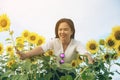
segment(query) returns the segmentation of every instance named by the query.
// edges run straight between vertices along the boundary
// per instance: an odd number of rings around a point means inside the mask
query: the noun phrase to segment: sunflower
[[[14,55],[14,51],[13,46],[10,45],[6,47],[6,51],[9,55],[11,57],[15,56]]]
[[[74,66],[74,68],[77,67],[77,60],[72,60],[71,64],[73,68]]]
[[[9,45],[11,46],[7,46],[6,51],[9,53],[13,52],[13,46]]]
[[[120,53],[117,53],[117,56],[120,57]]]
[[[1,56],[4,51],[3,45],[4,44],[0,43],[0,54]]]
[[[17,37],[16,40],[16,44],[19,43],[20,44],[24,44],[24,38],[22,37]]]
[[[116,51],[118,56],[120,56],[120,44],[117,44],[115,47],[115,51]],[[119,41],[118,43],[120,43]]]
[[[52,56],[54,54],[54,50],[50,49],[51,50],[47,50],[44,55],[47,56]]]
[[[104,61],[108,61],[111,57],[110,54],[106,53],[105,55],[104,53],[103,59]]]
[[[120,53],[120,44],[116,44],[115,49],[117,52],[118,53]]]
[[[38,45],[36,46],[39,46],[45,43],[45,38],[42,36],[38,36],[38,39],[36,44]]]
[[[116,43],[116,42],[115,38],[111,35],[110,36],[106,38],[106,47],[111,49],[115,47]]]
[[[100,39],[99,41],[99,45],[105,45],[105,40],[104,39]]]
[[[118,55],[119,54],[115,53],[111,55],[111,59],[116,60],[118,59]]]
[[[9,30],[10,26],[10,21],[7,15],[5,14],[4,14],[0,16],[0,31],[5,31]]]
[[[24,49],[24,44],[20,43],[17,44],[17,49],[21,51],[22,50]]]
[[[30,34],[31,33],[27,30],[24,30],[22,33],[22,38],[23,36],[26,40]]]
[[[2,32],[2,29],[0,25],[0,32]]]
[[[87,42],[86,47],[89,52],[93,54],[94,54],[98,51],[99,47],[98,43],[94,40],[91,40]]]
[[[22,37],[17,37],[16,40],[16,47],[19,49],[17,50],[22,50],[24,47],[24,38]]]
[[[112,28],[112,34],[115,38],[115,39],[120,41],[120,25],[118,26],[116,26]]]
[[[83,60],[80,55],[77,55],[77,63],[78,65],[83,62]]]
[[[14,63],[15,64],[16,61],[14,60],[9,60],[11,61],[7,62],[7,65],[10,69]]]
[[[28,42],[33,43],[31,44],[36,44],[38,39],[38,34],[37,34],[33,32],[31,32],[28,38]]]

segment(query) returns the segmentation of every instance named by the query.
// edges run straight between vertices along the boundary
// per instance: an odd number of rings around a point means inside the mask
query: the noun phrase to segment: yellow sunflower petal
[[[114,26],[112,29],[112,34],[115,38],[115,39],[120,41],[120,25],[116,25],[118,26]]]
[[[4,51],[4,48],[2,43],[0,43],[0,54],[1,56]]]
[[[16,43],[18,43],[23,44],[24,42],[24,38],[22,37],[17,37],[16,39]]]
[[[116,46],[115,44],[115,50],[119,55],[120,51],[120,43],[119,45],[120,42],[117,42]]]
[[[26,30],[25,29],[22,33],[22,38],[23,36],[26,40],[30,34],[30,31]]]
[[[33,43],[31,44],[36,44],[38,39],[38,34],[33,32],[31,32],[28,38],[28,42]]]
[[[115,38],[111,35],[107,37],[106,40],[106,47],[112,49],[115,47],[116,43],[116,42]]]
[[[14,51],[13,46],[10,45],[6,47],[6,51],[11,57],[14,53]]]
[[[94,40],[91,40],[87,42],[86,47],[89,52],[93,54],[97,53],[97,52],[99,48],[99,47],[98,43]]]
[[[77,60],[72,60],[71,64],[72,66],[73,67],[77,67]]]
[[[2,14],[4,15],[1,15],[0,20],[0,31],[5,31],[9,30],[10,26],[10,20],[6,14]]]
[[[36,45],[39,46],[45,43],[45,38],[42,36],[38,36],[38,39]]]

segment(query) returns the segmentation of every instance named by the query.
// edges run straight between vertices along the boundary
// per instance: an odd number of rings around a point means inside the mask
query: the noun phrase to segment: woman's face
[[[73,33],[73,32],[70,27],[66,22],[62,22],[62,24],[61,22],[58,28],[58,35],[61,41],[69,41],[71,36]]]

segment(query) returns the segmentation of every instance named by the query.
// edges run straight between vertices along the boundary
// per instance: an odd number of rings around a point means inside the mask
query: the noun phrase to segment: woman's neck
[[[63,51],[64,51],[64,53],[67,48],[71,40],[72,39],[68,40],[62,41]]]

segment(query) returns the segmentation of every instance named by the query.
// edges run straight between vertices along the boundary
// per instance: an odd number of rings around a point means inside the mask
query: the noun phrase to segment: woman
[[[58,61],[61,59],[59,55],[62,53],[66,54],[65,55],[64,59],[66,63],[67,62],[71,62],[74,59],[76,55],[75,53],[78,53],[82,55],[86,55],[88,59],[89,63],[93,63],[93,60],[91,56],[90,55],[81,44],[80,42],[74,39],[75,31],[74,24],[72,20],[71,19],[63,18],[59,20],[56,24],[55,28],[55,32],[56,38],[51,40],[51,41],[44,45],[36,48],[28,52],[26,53],[28,54],[20,54],[20,58],[22,59],[29,58],[33,56],[40,55],[42,54],[49,49],[53,49],[55,53],[55,54],[58,58],[57,57]],[[17,53],[22,53],[19,51],[17,51]]]
[[[59,65],[63,64],[64,63],[69,63],[74,59],[76,58],[77,53],[81,54],[82,55],[86,55],[88,59],[89,64],[90,63],[93,63],[93,60],[91,56],[90,55],[81,44],[80,42],[74,39],[75,31],[74,24],[72,20],[71,19],[64,18],[60,19],[56,24],[55,29],[55,35],[56,35],[55,39],[53,39],[44,45],[36,48],[30,51],[25,54],[23,54],[19,51],[16,52],[19,53],[21,59],[29,58],[33,56],[40,55],[42,54],[49,49],[53,49],[54,51],[54,53],[57,57],[57,61]]]

